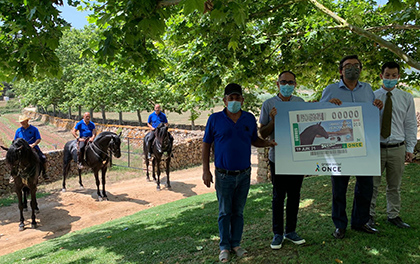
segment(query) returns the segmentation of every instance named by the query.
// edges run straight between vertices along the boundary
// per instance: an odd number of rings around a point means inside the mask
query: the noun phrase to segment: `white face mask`
[[[228,105],[227,107],[228,111],[234,114],[238,112],[241,108],[241,102],[237,101],[228,101]]]

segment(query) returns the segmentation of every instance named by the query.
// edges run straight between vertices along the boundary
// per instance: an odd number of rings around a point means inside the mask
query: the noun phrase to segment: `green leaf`
[[[185,0],[180,3],[184,6],[184,11],[186,15],[193,13],[196,10],[198,10],[198,12],[203,13],[204,11],[204,4],[206,0]]]

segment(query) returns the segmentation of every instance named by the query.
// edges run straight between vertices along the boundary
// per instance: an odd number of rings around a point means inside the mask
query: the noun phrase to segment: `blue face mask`
[[[289,84],[285,85],[280,85],[280,93],[285,97],[290,97],[292,94],[294,90],[294,86],[292,85],[288,85]]]
[[[398,79],[383,79],[383,83],[384,87],[388,89],[392,88],[398,83]]]
[[[227,107],[228,111],[234,114],[238,112],[241,108],[241,102],[239,101],[228,101],[228,105]]]

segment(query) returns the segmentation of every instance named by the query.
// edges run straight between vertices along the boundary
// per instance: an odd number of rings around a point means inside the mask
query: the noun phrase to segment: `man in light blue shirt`
[[[297,234],[296,230],[298,213],[300,198],[300,192],[304,175],[291,175],[275,174],[275,166],[274,147],[271,147],[269,153],[269,162],[272,182],[273,186],[272,209],[272,227],[274,235],[273,239],[270,245],[271,248],[276,250],[281,248],[284,238],[295,244],[302,244],[307,242]],[[277,111],[274,105],[278,102],[305,102],[302,98],[292,95],[293,92],[296,87],[296,77],[294,73],[290,71],[283,71],[278,75],[277,86],[280,92],[275,96],[265,101],[262,106],[259,122],[260,126],[259,132],[264,139],[269,136],[272,141],[274,138],[274,122]],[[286,225],[284,225],[284,203],[287,195],[286,212]]]
[[[359,81],[360,75],[362,68],[362,64],[357,55],[351,55],[343,58],[340,62],[339,69],[341,80],[337,83],[328,85],[323,92],[320,102],[330,102],[340,106],[344,102],[371,102],[381,110],[383,105],[381,100],[376,99],[370,85]],[[351,229],[373,234],[378,232],[378,230],[369,225],[369,212],[373,190],[373,176],[356,176],[356,182],[354,194],[354,200],[351,219]],[[343,239],[345,235],[348,222],[346,211],[346,194],[350,176],[331,176],[333,197],[332,204],[332,219],[336,228],[332,235],[338,239]]]
[[[399,215],[401,204],[400,190],[402,177],[404,170],[404,161],[411,162],[414,156],[413,152],[417,141],[417,121],[413,96],[409,93],[396,88],[400,75],[399,76],[400,66],[394,62],[387,62],[382,67],[382,71],[380,76],[383,81],[382,87],[374,92],[376,98],[385,102],[385,106],[381,112],[381,124],[382,124],[380,141],[381,147],[381,170],[382,174],[386,169],[386,180],[387,184],[386,189],[387,211],[388,222],[400,228],[410,228],[410,226],[402,221]],[[374,177],[373,184],[373,193],[370,211],[371,221],[370,225],[375,225],[374,217],[376,216],[375,210],[378,192],[382,177]],[[386,131],[384,116],[384,112],[389,102],[392,107],[390,122],[390,130]],[[389,95],[390,101],[386,101]]]

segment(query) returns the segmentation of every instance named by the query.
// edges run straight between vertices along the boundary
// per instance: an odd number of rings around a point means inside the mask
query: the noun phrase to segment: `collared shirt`
[[[90,137],[93,135],[93,131],[95,128],[95,124],[91,121],[90,120],[89,124],[86,124],[83,119],[77,123],[75,127],[75,129],[79,131],[79,137]]]
[[[391,92],[392,108],[391,133],[389,137],[385,139],[381,135],[380,142],[386,144],[395,144],[400,143],[404,141],[406,142],[406,151],[412,153],[417,142],[417,119],[415,111],[415,106],[413,96],[407,92],[401,90],[395,87]],[[376,98],[384,102],[384,108],[380,111],[381,119],[381,125],[382,123],[382,117],[387,97],[387,90],[380,88],[374,92]]]
[[[155,111],[153,113],[149,115],[148,119],[148,123],[152,125],[153,128],[155,128],[162,122],[164,123],[168,123],[168,121],[165,114],[162,112],[160,112],[158,116]]]
[[[41,139],[41,137],[39,131],[35,126],[29,125],[29,127],[25,129],[25,128],[22,127],[18,128],[15,134],[14,140],[16,140],[18,138],[22,138],[28,142],[28,144],[33,144],[36,140]],[[39,148],[38,144],[35,148]]]
[[[331,84],[326,87],[323,92],[320,102],[328,102],[335,97],[343,102],[373,102],[375,100],[375,96],[369,83],[361,82],[359,81],[354,89],[350,90],[345,84],[342,79],[337,83]]]
[[[263,103],[260,114],[259,123],[264,126],[268,124],[271,120],[271,118],[269,114],[271,110],[275,105],[278,102],[282,102],[282,99],[277,95],[273,97],[269,99],[268,99]],[[303,102],[305,101],[301,98],[296,96],[291,95],[290,101],[285,101],[285,103],[290,102]],[[274,152],[275,154],[274,147],[270,147],[269,154],[269,160],[273,162],[275,161]],[[274,130],[269,136],[271,140],[274,139]]]
[[[248,112],[242,110],[241,115],[236,123],[226,115],[226,108],[222,111],[214,113],[208,119],[203,140],[203,142],[210,144],[214,143],[215,167],[227,170],[242,170],[251,166],[251,143],[257,140],[257,126],[255,116]]]

